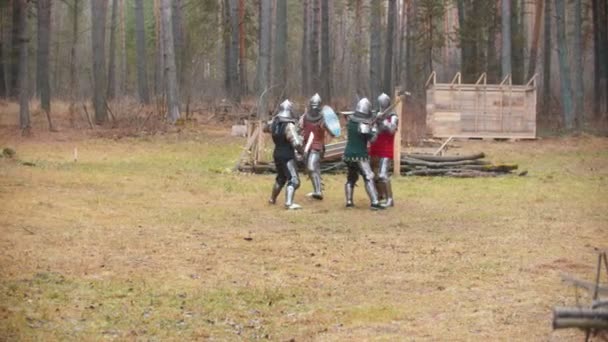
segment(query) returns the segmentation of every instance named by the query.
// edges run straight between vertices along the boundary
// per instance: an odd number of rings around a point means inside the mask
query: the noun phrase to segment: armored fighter
[[[320,162],[323,156],[325,148],[325,134],[326,130],[330,135],[334,135],[327,127],[324,116],[321,109],[322,100],[318,93],[310,98],[307,112],[300,120],[300,126],[303,133],[304,140],[309,148],[306,157],[306,168],[312,183],[313,191],[306,196],[319,200],[323,200],[321,173],[320,166]],[[310,146],[308,143],[310,140]]]
[[[275,183],[273,187],[269,203],[274,205],[282,188],[286,183],[285,200],[285,208],[290,210],[301,209],[301,206],[294,202],[295,193],[300,184],[296,162],[296,154],[302,152],[303,144],[303,138],[298,134],[296,125],[297,121],[293,113],[293,105],[289,100],[285,100],[279,107],[279,111],[271,121],[265,126],[264,131],[271,134],[275,146],[273,156],[277,172]]]
[[[376,139],[370,146],[369,153],[371,157],[371,162],[372,168],[375,173],[375,184],[378,190],[379,198],[383,201],[383,205],[387,207],[393,207],[394,203],[390,177],[390,172],[394,156],[394,138],[398,128],[398,119],[397,114],[391,111],[384,113],[391,104],[391,99],[387,94],[383,93],[378,97],[379,110],[375,121],[377,125],[378,135]]]
[[[350,115],[347,126],[348,139],[343,158],[348,167],[347,181],[345,187],[346,207],[354,207],[353,196],[355,186],[360,174],[363,177],[367,194],[370,200],[372,210],[385,209],[379,202],[377,192],[374,181],[374,174],[371,168],[368,150],[368,143],[374,141],[376,134],[375,128],[372,124],[373,115],[371,110],[372,104],[367,98],[363,98],[357,104],[354,114]]]

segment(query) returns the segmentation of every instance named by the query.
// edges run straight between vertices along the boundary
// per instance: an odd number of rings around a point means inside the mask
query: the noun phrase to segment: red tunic
[[[304,118],[303,121],[303,130],[304,144],[306,144],[308,140],[310,133],[314,133],[313,141],[311,146],[311,150],[322,151],[324,147],[325,137],[325,128],[323,124],[323,120],[322,119],[315,122],[311,122]]]
[[[377,139],[371,145],[369,149],[369,153],[371,157],[388,158],[393,159],[394,151],[394,134],[388,131],[383,131],[378,134]]]

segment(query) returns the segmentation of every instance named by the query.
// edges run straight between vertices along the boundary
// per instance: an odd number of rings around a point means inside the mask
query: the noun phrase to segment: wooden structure
[[[511,75],[507,75],[500,84],[487,84],[487,78],[485,73],[480,76],[475,84],[462,84],[461,79],[461,74],[457,73],[451,83],[436,83],[436,72],[433,72],[427,81],[427,128],[434,137],[445,138],[493,138],[534,139],[536,135],[536,74],[526,85],[512,85]]]
[[[601,297],[602,294],[608,294],[608,287],[600,285],[600,279],[601,269],[604,268],[608,276],[608,256],[606,251],[600,251],[598,257],[595,282],[591,282],[580,280],[570,276],[562,275],[562,280],[575,286],[586,290],[592,294],[591,298],[592,300],[591,305],[579,305],[572,307],[555,307],[553,311],[553,329],[559,329],[576,328],[585,331],[585,342],[593,335],[603,334],[605,340],[608,334],[608,301],[605,297]]]

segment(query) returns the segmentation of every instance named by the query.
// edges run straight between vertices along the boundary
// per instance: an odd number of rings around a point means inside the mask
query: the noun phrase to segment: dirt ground
[[[312,188],[306,177],[296,199],[305,209],[292,213],[266,202],[274,177],[231,173],[245,139],[228,137],[229,129],[208,127],[134,138],[108,135],[102,138],[86,132],[37,133],[33,138],[21,138],[12,127],[0,127],[0,146],[16,149],[15,159],[0,158],[0,340],[248,340],[265,339],[282,341],[407,340],[440,340],[567,341],[584,339],[578,331],[551,331],[552,306],[576,304],[576,291],[559,280],[563,273],[592,281],[597,248],[608,248],[608,139],[586,136],[517,142],[460,141],[449,153],[485,152],[493,162],[517,163],[528,175],[477,179],[402,177],[393,179],[397,207],[383,212],[370,212],[362,186],[355,190],[356,209],[343,208],[343,175],[324,176],[326,200],[315,203],[304,196]],[[586,303],[589,297],[579,290],[580,301]]]

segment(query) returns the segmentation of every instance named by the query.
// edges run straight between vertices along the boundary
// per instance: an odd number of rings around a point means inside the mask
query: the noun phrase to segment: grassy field
[[[296,199],[305,209],[294,213],[266,203],[273,177],[229,173],[244,141],[228,137],[226,129],[206,129],[138,138],[91,138],[81,135],[43,134],[29,140],[4,133],[0,145],[14,147],[18,160],[36,163],[33,167],[0,158],[0,340],[256,340],[471,340],[540,341],[582,340],[581,333],[574,331],[551,332],[551,310],[554,305],[575,304],[575,291],[559,281],[561,272],[592,280],[597,248],[608,248],[608,139],[589,137],[547,139],[533,142],[460,142],[455,152],[485,151],[491,161],[517,163],[529,174],[489,179],[395,178],[396,208],[381,212],[370,212],[362,185],[356,189],[354,211],[343,208],[343,175],[325,176],[326,198],[321,204],[304,198],[311,187],[306,177]],[[77,147],[79,161],[72,160]]]

